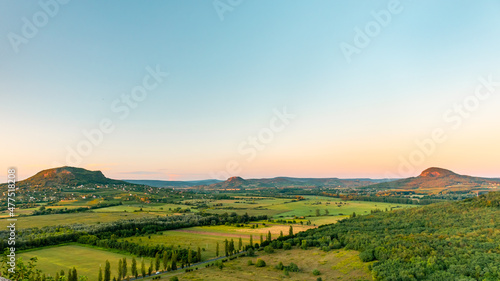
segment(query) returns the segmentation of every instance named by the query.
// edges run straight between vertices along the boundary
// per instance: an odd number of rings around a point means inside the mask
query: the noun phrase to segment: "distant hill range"
[[[430,168],[422,172],[419,176],[402,179],[372,179],[364,178],[350,179],[328,178],[304,178],[282,177],[255,179],[244,179],[240,177],[232,177],[224,181],[214,179],[193,181],[134,180],[116,180],[105,177],[101,171],[90,171],[82,168],[70,167],[68,166],[44,170],[25,180],[18,182],[17,186],[46,187],[62,185],[76,186],[90,184],[108,185],[113,184],[132,184],[147,185],[151,187],[213,190],[269,189],[274,188],[319,188],[323,187],[332,188],[372,188],[382,190],[394,189],[409,190],[452,189],[468,190],[490,188],[500,188],[500,179],[484,178],[460,175],[448,170],[440,168]],[[4,183],[0,187],[5,187]]]
[[[240,177],[232,177],[225,181],[206,185],[195,186],[191,189],[222,190],[258,189],[281,188],[316,188],[321,187],[354,188],[367,186],[377,183],[391,181],[388,179],[350,179],[328,178],[303,178],[281,177],[258,179],[244,179]]]
[[[133,184],[147,185],[152,187],[167,188],[188,188],[194,186],[204,185],[208,185],[221,182],[221,180],[209,179],[208,180],[188,181],[176,181],[154,180],[122,180],[124,181]]]
[[[81,168],[63,166],[65,167],[54,168],[41,171],[29,178],[17,183],[18,186],[33,186],[46,187],[60,185],[78,186],[88,184],[100,184],[104,185],[109,184],[126,184],[126,182],[105,177],[101,171],[91,171]]]
[[[462,175],[457,174],[449,170],[433,167],[423,171],[419,176],[394,181],[390,182],[377,184],[368,186],[368,188],[385,189],[419,190],[438,189],[445,189],[468,190],[482,188],[500,188],[500,179],[492,178],[485,178]]]

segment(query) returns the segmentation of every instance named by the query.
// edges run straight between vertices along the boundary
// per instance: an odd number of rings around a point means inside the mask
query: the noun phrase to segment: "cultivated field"
[[[133,256],[129,255],[120,254],[108,251],[87,247],[75,245],[69,245],[65,246],[53,247],[22,253],[18,255],[25,261],[32,257],[38,257],[37,268],[41,269],[48,277],[48,273],[53,276],[62,269],[67,273],[68,269],[76,267],[79,275],[84,275],[90,278],[88,280],[97,280],[99,268],[100,265],[104,271],[104,269],[106,260],[110,260],[112,276],[117,276],[118,274],[117,268],[119,259],[125,257],[129,266],[131,265]],[[146,267],[148,267],[151,259],[145,259]],[[136,257],[139,267],[140,265],[141,259]]]
[[[155,217],[158,215],[144,212],[128,213],[123,212],[119,213],[105,213],[85,212],[83,213],[78,213],[56,214],[34,216],[18,217],[16,225],[17,229],[50,226],[72,224],[92,224],[115,221],[122,219],[129,219],[147,217]],[[0,219],[0,228],[5,229],[9,222],[5,219]]]

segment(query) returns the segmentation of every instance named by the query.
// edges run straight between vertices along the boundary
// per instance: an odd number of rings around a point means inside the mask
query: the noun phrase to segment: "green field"
[[[307,216],[307,217],[311,216],[316,217],[316,209],[319,209],[321,215],[325,215],[325,210],[328,210],[329,214],[335,216],[350,215],[354,212],[359,215],[368,214],[372,210],[379,209],[384,210],[398,207],[403,208],[415,207],[415,205],[410,205],[390,203],[359,201],[343,201],[337,198],[318,196],[305,196],[306,200],[284,204],[267,206],[267,208],[271,210],[281,210],[280,214],[273,217],[275,218],[280,217]]]
[[[200,266],[199,269],[189,273],[181,272],[177,272],[163,275],[161,280],[168,280],[172,276],[177,276],[179,280],[208,281],[270,280],[288,280],[315,281],[319,277],[325,280],[365,281],[372,280],[370,272],[368,268],[369,263],[364,263],[360,260],[356,251],[338,250],[328,252],[324,252],[317,249],[303,250],[297,249],[293,249],[288,251],[278,250],[272,254],[266,254],[263,252],[258,252],[258,257],[242,257],[225,263],[222,270],[214,266],[207,268]],[[292,262],[298,265],[300,272],[290,272],[288,277],[284,274],[283,270],[279,270],[274,267],[281,261],[286,267]],[[250,259],[254,264],[259,257],[266,262],[266,266],[260,268],[253,265],[247,265]],[[320,276],[315,276],[311,273],[315,269],[320,271]],[[143,280],[152,280],[152,278],[147,278]]]
[[[82,224],[92,224],[115,221],[122,219],[130,219],[146,217],[156,217],[158,214],[144,212],[130,213],[105,213],[86,212],[82,213],[53,214],[47,215],[19,217],[16,225],[17,229],[49,226],[81,223]],[[8,225],[8,221],[5,219],[0,219],[0,226],[3,230]]]
[[[104,269],[106,260],[110,260],[112,276],[117,276],[118,274],[117,268],[119,259],[125,257],[127,258],[128,265],[130,265],[133,257],[134,256],[115,253],[107,251],[75,245],[66,245],[68,246],[53,247],[22,253],[18,255],[25,260],[27,260],[32,257],[38,257],[37,268],[41,269],[48,277],[49,274],[54,277],[56,272],[63,270],[67,273],[68,269],[75,267],[77,270],[79,275],[84,275],[90,278],[88,280],[97,280],[99,267],[100,265]],[[149,266],[150,259],[145,259],[146,266]],[[139,267],[141,259],[136,257]]]
[[[260,237],[261,233],[265,237],[270,230],[273,239],[279,236],[281,231],[287,236],[290,225],[272,224],[267,222],[265,227],[260,223],[258,228],[253,229],[249,227],[242,227],[219,225],[221,226],[210,226],[194,227],[177,230],[164,231],[153,235],[123,238],[122,240],[126,240],[133,243],[150,245],[155,244],[170,246],[190,247],[195,251],[199,246],[202,250],[202,260],[214,258],[216,253],[216,243],[219,242],[220,250],[219,254],[222,254],[224,250],[224,239],[234,239],[236,247],[240,237],[242,238],[243,246],[248,245],[251,234],[253,237],[253,243],[260,243]],[[313,227],[309,226],[293,225],[295,232],[303,231]]]

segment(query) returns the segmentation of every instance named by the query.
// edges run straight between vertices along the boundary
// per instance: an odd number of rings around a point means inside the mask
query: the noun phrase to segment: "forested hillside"
[[[357,216],[329,225],[297,234],[294,239],[287,239],[294,244],[313,245],[328,250],[342,247],[361,251],[360,257],[364,261],[375,261],[371,266],[374,280],[484,280],[491,281],[500,279],[500,192],[493,192],[459,202],[435,204],[424,207],[385,212],[378,212],[364,216]]]

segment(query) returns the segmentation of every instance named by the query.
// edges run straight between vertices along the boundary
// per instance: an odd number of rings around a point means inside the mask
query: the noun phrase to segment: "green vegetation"
[[[442,203],[414,209],[408,209],[390,212],[379,212],[366,216],[359,216],[341,221],[336,224],[305,231],[286,241],[295,244],[306,240],[308,245],[317,246],[329,252],[335,243],[339,243],[346,249],[353,249],[361,251],[360,258],[364,261],[376,261],[372,266],[373,280],[500,280],[500,220],[500,192],[492,192],[480,197],[452,203]]]
[[[38,259],[37,264],[37,268],[41,269],[46,275],[50,274],[53,276],[62,269],[65,271],[74,267],[77,268],[79,275],[85,275],[91,280],[97,280],[100,266],[104,270],[106,260],[111,261],[110,266],[110,272],[111,276],[118,276],[118,267],[117,269],[118,260],[125,258],[129,261],[135,256],[125,254],[121,254],[89,247],[84,247],[76,245],[53,247],[26,252],[19,254],[19,256],[25,260],[35,257]],[[148,257],[145,261],[149,262]]]
[[[62,277],[68,281],[89,279],[103,281],[142,277],[146,280],[166,279],[219,280],[276,280],[286,278],[293,280],[369,280],[479,280],[483,281],[500,280],[500,221],[500,194],[495,192],[458,202],[446,202],[415,208],[420,205],[451,198],[470,197],[469,191],[451,187],[436,194],[417,194],[420,190],[375,190],[362,180],[342,181],[328,178],[320,188],[306,189],[295,187],[300,181],[290,178],[250,181],[237,178],[213,186],[249,185],[249,190],[235,189],[228,193],[217,194],[207,190],[175,190],[137,185],[106,179],[101,173],[62,168],[46,171],[20,184],[18,200],[16,247],[22,274],[13,279],[44,280],[43,276]],[[430,169],[417,178],[415,182],[447,180],[473,180],[441,169]],[[9,232],[0,229],[0,248],[7,248]],[[287,182],[294,182],[290,188],[252,189],[260,186],[277,184],[281,186]],[[0,217],[0,227],[8,224],[5,211]],[[5,210],[6,198],[0,198],[0,211]],[[340,186],[328,187],[333,183],[351,184],[350,188]],[[321,180],[307,181],[318,185]],[[157,276],[156,271],[169,271]],[[4,260],[2,271],[4,275],[6,269]]]
[[[326,252],[315,248],[305,251],[298,249],[293,249],[288,251],[278,250],[272,254],[267,254],[263,252],[259,252],[259,258],[267,265],[264,267],[256,267],[256,259],[251,257],[242,257],[224,262],[221,270],[217,264],[202,269],[180,274],[173,273],[167,274],[162,278],[169,280],[174,274],[181,280],[231,281],[244,280],[297,280],[314,281],[318,280],[318,276],[312,274],[313,269],[317,269],[326,280],[355,281],[366,281],[371,280],[371,275],[368,268],[369,264],[361,262],[358,256],[359,252],[348,250],[341,250]],[[146,278],[145,281],[153,280],[150,278]],[[281,262],[283,268],[278,268]]]

